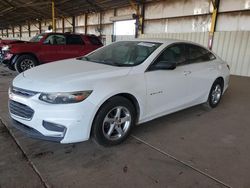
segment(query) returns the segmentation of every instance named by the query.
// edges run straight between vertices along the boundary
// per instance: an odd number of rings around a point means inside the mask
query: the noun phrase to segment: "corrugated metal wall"
[[[231,74],[245,76],[250,76],[250,31],[231,31],[227,32],[216,32],[214,38],[213,48],[212,50],[219,56],[229,64],[231,68]],[[145,34],[140,37],[143,38],[165,38],[178,39],[190,41],[198,43],[204,46],[208,46],[208,40],[209,32],[201,32],[199,33],[174,33],[152,34]]]
[[[250,31],[233,31],[231,32],[216,32],[215,35],[213,46],[213,51],[216,53],[231,66],[231,74],[245,76],[250,76]]]
[[[175,39],[191,41],[198,43],[204,46],[207,46],[208,44],[208,39],[209,33],[207,32],[194,32],[190,33],[171,33],[153,34],[144,34],[139,37],[142,38],[156,38],[167,39],[165,38]]]

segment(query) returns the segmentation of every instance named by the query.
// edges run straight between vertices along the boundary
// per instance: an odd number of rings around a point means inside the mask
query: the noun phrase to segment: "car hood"
[[[6,45],[11,44],[23,43],[26,41],[16,40],[0,40],[0,46],[2,46]]]
[[[17,76],[13,81],[13,86],[24,89],[33,91],[42,92],[46,92],[79,91],[83,89],[93,89],[93,85],[99,81],[115,77],[119,77],[127,75],[131,69],[131,67],[119,67],[102,64],[80,60],[74,59],[69,59],[67,60],[59,61],[39,66],[26,71]]]

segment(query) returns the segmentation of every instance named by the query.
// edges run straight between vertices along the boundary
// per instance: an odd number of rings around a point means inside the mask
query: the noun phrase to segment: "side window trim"
[[[167,46],[158,54],[147,68],[145,71],[146,72],[153,71],[155,70],[150,70],[151,67],[155,64],[157,60],[163,53],[164,52],[169,48],[171,48],[173,46],[181,44],[184,45],[184,49],[185,57],[187,57],[186,46],[187,43],[183,42],[178,42],[171,44]],[[183,64],[179,64],[178,66],[177,64],[177,68],[179,66],[183,66]],[[186,59],[185,63],[187,61]]]

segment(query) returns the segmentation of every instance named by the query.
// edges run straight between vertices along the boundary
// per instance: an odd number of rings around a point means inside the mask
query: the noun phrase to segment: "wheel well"
[[[128,93],[121,93],[117,94],[113,96],[112,96],[102,103],[102,105],[101,105],[96,113],[94,118],[92,122],[90,133],[90,135],[92,135],[93,127],[94,126],[92,126],[95,120],[96,116],[100,109],[106,102],[110,100],[114,97],[119,96],[123,97],[127,99],[132,103],[135,108],[136,112],[136,124],[139,120],[140,113],[140,109],[139,104],[136,98],[132,95]]]
[[[32,53],[28,52],[27,53],[22,53],[17,55],[19,56],[15,59],[17,60],[20,56],[24,55],[28,55],[31,56],[36,59],[37,63],[38,66],[40,63],[40,62],[36,55]]]
[[[120,96],[125,98],[129,100],[133,105],[136,111],[136,122],[138,122],[140,114],[140,107],[138,102],[136,98],[132,95],[128,93],[120,93],[118,94],[113,96],[108,99],[109,100],[116,96]]]
[[[219,77],[214,81],[220,81],[218,82],[222,83],[222,87],[224,90],[224,81],[223,77]]]

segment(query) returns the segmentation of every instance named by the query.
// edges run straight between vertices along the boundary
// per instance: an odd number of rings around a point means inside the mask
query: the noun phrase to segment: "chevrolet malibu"
[[[88,140],[92,136],[99,144],[108,146],[119,144],[127,138],[135,124],[139,124],[192,106],[204,103],[211,108],[216,107],[220,102],[222,96],[228,86],[229,80],[229,66],[211,51],[197,44],[174,40],[134,40],[117,42],[97,50],[81,58],[65,60],[40,66],[26,71],[15,78],[9,90],[9,109],[10,115],[13,120],[13,125],[33,137],[63,143],[70,143]]]

